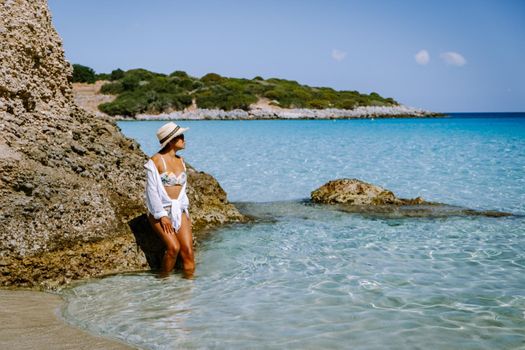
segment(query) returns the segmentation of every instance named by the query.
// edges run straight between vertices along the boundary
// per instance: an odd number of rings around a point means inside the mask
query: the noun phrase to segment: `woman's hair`
[[[177,142],[180,138],[184,139],[184,138],[183,134],[179,134],[181,135],[178,135],[171,139],[166,145],[163,149],[163,150],[170,146],[172,144]]]

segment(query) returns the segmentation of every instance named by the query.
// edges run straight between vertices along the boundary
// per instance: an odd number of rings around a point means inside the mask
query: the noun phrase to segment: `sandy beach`
[[[0,349],[9,349],[13,350],[26,349],[133,349],[130,347],[117,341],[91,335],[77,328],[68,325],[59,317],[59,309],[63,302],[59,296],[43,292],[23,291],[0,290],[0,322],[2,326],[0,330]]]

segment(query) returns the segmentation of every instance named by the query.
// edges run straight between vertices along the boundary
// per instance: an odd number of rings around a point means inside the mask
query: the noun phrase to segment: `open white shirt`
[[[177,199],[171,199],[167,193],[162,182],[157,168],[151,158],[144,166],[147,171],[147,177],[145,195],[146,206],[149,212],[157,220],[164,216],[168,216],[172,221],[172,225],[177,232],[180,227],[181,221],[181,215],[183,211],[189,216],[189,200],[186,193],[186,185],[187,181],[184,183]],[[168,210],[165,208],[169,206]]]

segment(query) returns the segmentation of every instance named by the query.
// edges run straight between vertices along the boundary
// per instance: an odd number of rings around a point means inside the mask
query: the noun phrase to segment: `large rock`
[[[366,206],[371,205],[375,206],[380,205],[408,205],[421,204],[426,203],[422,198],[418,197],[414,199],[404,199],[396,197],[393,192],[357,179],[339,179],[330,181],[311,193],[311,200],[317,203],[332,204],[346,204],[362,206]]]
[[[109,120],[95,117],[74,104],[71,82],[72,68],[65,60],[61,41],[52,25],[46,0],[8,0],[0,3],[0,281],[0,285],[11,285],[47,288],[76,279],[146,267],[146,259],[138,247],[127,223],[145,212],[143,197],[145,173],[143,165],[148,159],[136,142],[123,136],[117,126]],[[227,200],[224,192],[213,178],[190,167],[188,191],[194,228],[199,229],[226,222],[245,219]]]
[[[350,213],[358,213],[369,217],[390,218],[413,218],[417,217],[432,218],[439,218],[455,216],[475,216],[498,217],[511,216],[511,213],[502,212],[491,210],[475,210],[462,207],[433,202],[426,201],[419,197],[412,199],[405,199],[396,197],[392,191],[355,179],[339,179],[330,181],[311,193],[311,198],[312,202],[326,204],[335,205],[338,210]]]

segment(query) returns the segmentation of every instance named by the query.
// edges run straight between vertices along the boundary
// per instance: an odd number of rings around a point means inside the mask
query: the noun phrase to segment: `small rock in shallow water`
[[[355,179],[339,179],[328,182],[311,193],[311,202],[326,204],[336,205],[339,210],[349,213],[358,213],[366,216],[391,219],[400,218],[438,218],[456,216],[475,216],[498,217],[510,216],[514,215],[510,213],[489,210],[485,211],[476,210],[433,202],[428,202],[420,197],[409,199],[398,198],[390,191],[374,185]]]
[[[311,193],[311,198],[313,202],[328,204],[334,204],[338,203],[342,204],[361,205],[400,205],[408,203],[425,203],[421,197],[414,199],[404,199],[398,198],[390,191],[357,179],[336,179],[325,184]]]

